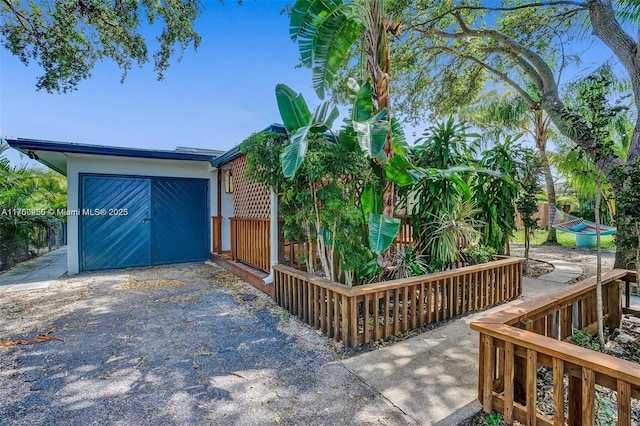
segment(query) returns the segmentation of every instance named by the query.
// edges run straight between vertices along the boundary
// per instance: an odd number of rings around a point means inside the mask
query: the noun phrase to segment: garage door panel
[[[143,179],[83,176],[82,208],[95,212],[99,209],[106,209],[107,215],[92,215],[82,214],[81,219],[81,246],[84,270],[91,270],[148,265],[151,260],[150,252],[151,248],[150,201],[150,181]],[[127,215],[108,215],[110,209],[127,209]]]
[[[171,262],[179,262],[203,260],[208,259],[209,253],[208,210],[207,206],[208,194],[208,188],[207,181],[195,179],[158,179],[153,182],[152,193],[153,218],[152,229],[153,238],[152,259],[155,264]]]
[[[81,175],[81,208],[94,212],[98,209],[106,209],[107,215],[80,216],[80,241],[82,270],[94,270],[190,261],[205,260],[209,255],[208,181],[203,179],[128,177],[97,175]],[[127,209],[127,215],[109,215],[109,209]]]

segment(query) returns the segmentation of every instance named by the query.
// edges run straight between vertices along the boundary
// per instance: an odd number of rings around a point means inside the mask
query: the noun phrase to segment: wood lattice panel
[[[234,217],[241,218],[270,218],[270,198],[268,190],[263,184],[250,182],[245,175],[247,164],[247,157],[244,155],[233,160],[232,167],[232,172],[234,187],[233,197],[234,213]]]

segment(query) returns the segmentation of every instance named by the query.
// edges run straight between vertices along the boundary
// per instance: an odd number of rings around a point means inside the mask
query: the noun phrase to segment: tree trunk
[[[557,244],[557,239],[556,230],[553,225],[555,219],[556,205],[556,198],[555,187],[552,174],[551,169],[546,151],[546,147],[539,147],[540,157],[543,169],[547,194],[548,210],[548,226],[547,224],[548,233],[546,241],[548,243]]]
[[[374,0],[370,2],[371,24],[372,33],[370,37],[373,44],[371,59],[368,63],[369,71],[371,76],[374,89],[374,97],[376,101],[378,111],[385,109],[387,110],[387,118],[389,122],[389,131],[383,148],[384,152],[388,159],[391,159],[393,155],[392,144],[391,115],[390,99],[391,69],[391,54],[386,34],[384,11],[384,4],[382,1]],[[382,199],[383,205],[383,209],[382,214],[390,217],[394,217],[395,195],[395,191],[394,184],[383,178],[382,182],[384,191]]]
[[[601,179],[600,173],[597,171],[596,181],[597,183],[597,191],[595,203],[596,242],[597,254],[596,292],[596,307],[597,313],[598,335],[599,341],[601,346],[600,350],[604,351],[605,343],[603,325],[603,311],[602,288],[602,269],[601,246],[600,223],[600,207],[602,194]]]
[[[555,216],[556,204],[556,198],[554,182],[546,150],[549,130],[549,118],[543,109],[534,110],[535,138],[536,146],[539,152],[540,160],[545,179],[548,207],[548,222],[547,227],[548,231],[546,243],[557,244],[556,230],[553,226]]]
[[[637,113],[636,124],[632,137],[627,158],[627,164],[630,164],[640,156],[640,107],[640,63],[638,59],[638,44],[622,27],[618,22],[610,0],[590,0],[587,5],[594,34],[607,45],[627,71],[632,86]],[[615,268],[627,268],[628,261],[634,258],[633,249],[623,249],[616,249]],[[618,235],[623,238],[629,230],[625,227],[619,228]],[[614,195],[617,193],[614,187]]]
[[[530,241],[530,235],[531,231],[529,227],[525,226],[524,231],[525,242],[524,243],[525,247],[524,254],[525,259],[525,263],[527,266],[529,261]]]

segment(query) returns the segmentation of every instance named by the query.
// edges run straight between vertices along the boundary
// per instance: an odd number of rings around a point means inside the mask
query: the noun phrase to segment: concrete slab
[[[0,292],[18,291],[22,291],[46,288],[50,287],[56,280],[67,272],[67,254],[66,247],[61,248],[45,254],[22,264],[0,275]]]
[[[422,425],[453,425],[469,417],[481,409],[480,405],[477,401],[477,385],[478,335],[468,327],[471,322],[510,306],[516,305],[564,287],[564,284],[543,281],[535,279],[524,278],[523,287],[523,296],[517,300],[483,312],[467,316],[444,326],[387,347],[350,358],[341,362],[344,366]]]
[[[538,277],[539,280],[558,283],[567,283],[582,275],[583,271],[581,267],[574,263],[567,261],[549,257],[546,257],[541,254],[536,254],[535,259],[549,263],[554,266],[554,271]]]

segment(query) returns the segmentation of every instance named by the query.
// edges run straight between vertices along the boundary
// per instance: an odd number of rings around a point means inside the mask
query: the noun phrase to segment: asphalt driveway
[[[121,425],[165,425],[218,424],[222,425],[305,424],[406,424],[414,422],[378,393],[370,388],[338,362],[334,346],[279,308],[266,296],[215,265],[193,263],[88,274],[58,280],[46,289],[6,293],[0,296],[0,425],[81,425],[98,424]],[[23,345],[11,345],[18,339],[29,340],[38,334],[59,340]]]

